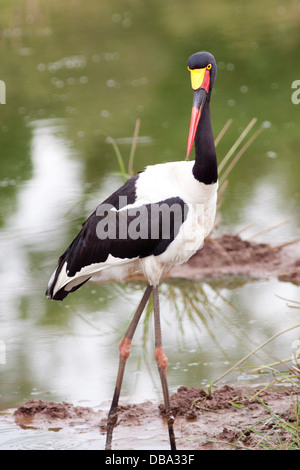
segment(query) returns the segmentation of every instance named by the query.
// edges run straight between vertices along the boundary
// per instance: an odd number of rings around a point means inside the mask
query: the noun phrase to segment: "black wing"
[[[164,252],[176,236],[187,215],[188,208],[182,199],[178,197],[167,199],[154,204],[147,204],[134,208],[122,209],[125,205],[125,196],[129,195],[127,204],[132,204],[135,199],[135,177],[127,182],[124,186],[102,203],[98,207],[85,222],[81,230],[65,252],[59,259],[58,266],[52,281],[47,290],[46,295],[57,300],[62,300],[68,293],[77,289],[89,279],[82,280],[78,276],[78,283],[71,289],[66,291],[63,286],[53,295],[62,266],[66,263],[66,270],[71,282],[79,271],[84,267],[97,263],[104,263],[111,254],[114,258],[126,259],[142,258],[152,255],[156,256]]]

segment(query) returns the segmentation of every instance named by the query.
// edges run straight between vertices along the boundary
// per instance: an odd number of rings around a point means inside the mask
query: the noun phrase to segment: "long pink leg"
[[[118,405],[122,384],[126,362],[130,354],[131,342],[137,326],[141,316],[146,306],[152,291],[152,286],[148,285],[144,293],[143,297],[131,322],[124,336],[119,345],[119,349],[120,353],[118,373],[116,383],[114,394],[110,410],[108,416],[107,428],[106,443],[105,450],[111,450],[113,430],[117,423],[118,413]]]
[[[162,340],[160,320],[160,316],[159,295],[157,287],[153,287],[153,301],[154,315],[155,337],[155,350],[154,354],[157,364],[160,376],[164,398],[165,410],[166,411],[169,436],[171,450],[176,450],[176,446],[174,430],[173,428],[174,418],[171,411],[169,393],[167,379],[167,366],[168,360],[164,353],[162,345]]]

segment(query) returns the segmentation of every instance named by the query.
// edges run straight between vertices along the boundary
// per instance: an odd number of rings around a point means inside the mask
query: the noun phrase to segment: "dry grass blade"
[[[238,367],[250,357],[269,343],[276,338],[287,332],[300,327],[300,325],[295,325],[293,326],[288,328],[281,332],[277,333],[263,343],[248,354],[245,356],[235,364],[226,371],[223,374],[213,381],[214,384],[223,378]]]
[[[220,199],[223,195],[224,192],[228,185],[229,181],[227,179],[222,185],[218,191],[218,199]]]
[[[296,239],[288,241],[289,242],[286,242],[273,246],[272,249],[280,249],[285,247],[296,243],[300,241],[300,237],[297,237]]]
[[[236,235],[240,236],[243,233],[251,228],[255,226],[255,222],[253,222],[249,224],[238,231],[237,230]]]
[[[229,119],[224,126],[215,140],[215,146],[216,148],[219,142],[220,142],[222,138],[225,134],[233,121],[232,119]]]
[[[263,234],[279,227],[288,223],[289,221],[290,220],[285,220],[283,221],[282,221],[269,227],[262,230],[247,238],[249,239],[247,240],[251,240]]]
[[[223,195],[225,190],[228,186],[228,181],[227,177],[235,166],[241,157],[248,148],[254,141],[266,126],[264,122],[260,127],[249,139],[246,143],[236,155],[233,160],[224,173],[219,179],[220,186],[218,193],[218,199],[217,210],[219,211],[222,205],[224,200]],[[257,121],[257,118],[253,118],[248,125],[240,135],[221,162],[218,168],[219,176],[221,173],[225,166],[233,156],[238,147],[248,134],[254,125]],[[231,118],[227,122],[219,134],[215,142],[215,144],[219,143],[222,138],[232,122]]]
[[[224,200],[224,198],[218,198],[217,209],[218,212],[221,208],[223,204]]]
[[[240,135],[239,137],[221,162],[218,168],[219,175],[221,173],[224,167],[232,156],[240,144],[244,139],[257,121],[257,118],[253,118],[248,125]]]
[[[253,134],[242,148],[237,154],[229,166],[220,179],[220,184],[221,184],[225,181],[229,174],[237,163],[241,157],[248,148],[265,128],[262,124],[259,129]]]
[[[279,294],[275,294],[278,298],[287,302],[292,302],[290,303],[298,304],[296,305],[292,305],[288,303],[287,305],[292,308],[300,308],[297,305],[299,305],[300,307],[300,302],[295,300],[289,299],[283,297],[278,295]]]

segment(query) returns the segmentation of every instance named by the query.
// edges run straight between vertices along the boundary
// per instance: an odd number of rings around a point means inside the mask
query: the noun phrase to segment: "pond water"
[[[199,50],[210,50],[216,57],[218,72],[211,104],[214,133],[216,137],[230,118],[233,122],[217,147],[219,163],[253,118],[257,121],[239,148],[264,124],[264,129],[232,170],[219,213],[222,218],[217,232],[235,233],[249,226],[242,236],[252,236],[273,225],[279,226],[254,238],[276,244],[300,237],[300,189],[299,128],[300,106],[292,102],[292,83],[299,79],[300,1],[262,1],[243,6],[237,1],[218,1],[200,8],[199,2],[147,2],[114,0],[110,2],[71,2],[25,0],[1,3],[0,8],[0,40],[1,58],[0,79],[6,84],[6,104],[0,105],[0,258],[0,345],[0,409],[14,408],[29,398],[64,401],[98,406],[112,397],[118,361],[118,344],[142,294],[143,284],[85,286],[61,303],[46,300],[44,291],[58,259],[93,208],[123,182],[110,138],[114,138],[127,166],[136,122],[141,122],[133,170],[138,172],[147,164],[184,159],[192,99],[186,63],[189,55]],[[299,302],[299,286],[274,280],[221,279],[217,282],[166,282],[161,285],[161,301],[163,340],[169,361],[168,374],[170,390],[175,391],[179,385],[202,386],[222,375],[232,365],[269,338],[299,322],[299,310],[290,307],[286,299]],[[160,383],[153,358],[153,326],[149,311],[137,330],[125,376],[122,396],[131,402],[147,400],[161,401]],[[279,336],[223,381],[246,383],[264,381],[263,375],[246,369],[291,357],[293,341],[300,337],[297,328]],[[2,421],[0,444],[8,445],[5,435],[6,423]],[[18,447],[20,437],[11,435],[12,447]]]

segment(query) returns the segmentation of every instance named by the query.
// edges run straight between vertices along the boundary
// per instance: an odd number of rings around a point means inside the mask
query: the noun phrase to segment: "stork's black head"
[[[213,55],[207,52],[198,52],[189,57],[188,62],[188,66],[191,76],[191,84],[194,91],[193,104],[187,148],[187,155],[186,159],[188,160],[191,152],[203,108],[206,102],[210,100],[211,90],[216,77],[216,63]]]
[[[214,57],[211,53],[203,51],[204,52],[198,52],[190,56],[188,60],[188,68],[191,72],[191,78],[196,75],[197,71],[203,70],[209,70],[209,76],[210,80],[209,89],[210,92],[216,77],[217,69],[216,62]],[[194,74],[192,71],[196,72]],[[192,84],[193,86],[193,81]]]

